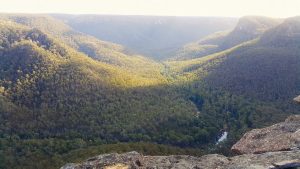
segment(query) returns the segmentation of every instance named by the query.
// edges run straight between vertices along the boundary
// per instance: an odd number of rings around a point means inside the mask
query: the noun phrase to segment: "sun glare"
[[[130,15],[160,15],[183,16],[211,16],[238,17],[246,15],[260,15],[272,17],[286,17],[295,16],[300,14],[300,0],[28,0],[24,1],[16,0],[0,0],[1,4],[0,8],[0,12],[17,13],[59,13],[82,14],[107,14]]]

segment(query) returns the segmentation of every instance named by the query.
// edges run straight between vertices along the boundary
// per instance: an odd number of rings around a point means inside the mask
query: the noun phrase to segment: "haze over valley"
[[[300,16],[286,18],[258,16],[229,17],[189,16],[152,16],[87,14],[83,15],[63,14],[36,14],[2,13],[0,17],[0,168],[42,168],[47,169],[58,168],[68,162],[78,162],[95,155],[103,153],[136,151],[149,155],[187,154],[199,156],[210,153],[220,153],[226,155],[233,155],[229,148],[250,129],[265,127],[284,120],[291,115],[299,114],[300,107],[291,100],[300,94]]]

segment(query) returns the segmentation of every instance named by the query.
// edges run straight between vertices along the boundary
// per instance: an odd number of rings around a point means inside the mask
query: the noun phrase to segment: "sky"
[[[0,12],[5,13],[57,13],[80,14],[105,14],[128,15],[156,15],[179,16],[212,16],[235,17],[239,17],[247,15],[257,15],[282,18],[300,15],[300,0],[0,0]]]

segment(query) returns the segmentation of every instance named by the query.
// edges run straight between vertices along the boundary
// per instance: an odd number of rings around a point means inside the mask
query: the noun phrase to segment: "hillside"
[[[83,112],[95,111],[100,113],[107,111],[116,113],[120,111],[130,113],[123,116],[137,116],[134,112],[144,113],[152,110],[147,110],[147,108],[153,109],[146,105],[146,100],[142,101],[139,97],[152,99],[161,100],[161,104],[165,104],[166,108],[170,106],[167,102],[171,104],[180,104],[180,99],[176,102],[169,102],[173,99],[167,97],[176,97],[177,94],[165,95],[167,98],[161,98],[154,92],[161,92],[160,87],[145,89],[143,88],[159,83],[149,78],[132,74],[128,71],[119,67],[96,61],[87,56],[59,43],[42,32],[36,29],[32,29],[13,23],[4,21],[1,25],[1,34],[4,35],[1,39],[1,83],[3,95],[18,105],[27,107],[28,109],[47,110],[53,115],[60,112],[63,113],[73,110],[80,112],[79,116],[84,116]],[[117,99],[120,105],[115,107],[106,107],[102,105],[109,104],[110,99],[115,106]],[[129,106],[132,105],[124,102],[132,102],[145,111],[139,112],[139,108]],[[145,115],[137,117],[147,118]],[[161,115],[166,113],[162,113],[154,112]],[[189,104],[182,101],[182,104]],[[120,110],[112,111],[116,108]],[[131,91],[134,95],[130,95]],[[52,128],[48,125],[48,129]],[[59,126],[59,123],[54,124]],[[171,107],[178,107],[174,105]]]
[[[272,18],[253,16],[247,16],[239,19],[238,23],[233,30],[227,31],[217,32],[207,36],[200,40],[196,42],[190,43],[183,46],[175,55],[173,59],[180,60],[184,60],[196,58],[204,56],[225,50],[233,47],[247,41],[257,38],[261,35],[267,30],[279,24],[282,20]]]
[[[268,123],[270,119],[282,119],[285,115],[299,112],[299,108],[294,105],[291,101],[285,101],[289,98],[292,98],[298,95],[300,79],[300,72],[299,68],[300,64],[298,38],[299,26],[299,17],[288,19],[274,28],[269,29],[256,39],[242,43],[232,48],[216,53],[199,58],[192,59],[181,61],[169,61],[165,63],[174,74],[174,75],[191,82],[195,86],[202,82],[208,86],[212,90],[220,90],[238,96],[242,96],[251,100],[251,102],[256,104],[255,109],[251,114],[252,122],[257,124],[262,123]]]
[[[233,31],[228,34],[220,46],[223,49],[227,49],[239,44],[256,38],[261,35],[266,31],[271,28],[278,25],[281,21],[280,19],[276,19],[272,18],[255,16],[247,16],[241,18],[236,26]]]
[[[256,25],[252,38],[244,33],[237,37],[231,35],[240,30],[236,28],[231,32],[218,32],[198,42],[202,44],[215,44],[217,50],[208,52],[205,56],[160,62],[135,54],[122,45],[107,42],[75,30],[63,21],[48,15],[1,14],[0,19],[0,155],[0,168],[54,168],[62,165],[66,159],[74,159],[88,155],[91,149],[93,154],[115,151],[122,152],[136,149],[151,153],[164,155],[173,153],[200,154],[219,152],[228,155],[230,147],[246,131],[252,128],[262,127],[279,121],[291,114],[298,114],[300,108],[287,99],[299,95],[299,43],[299,18],[291,18],[276,26],[277,22],[269,19],[245,18],[250,25],[240,21],[239,25],[249,26]],[[226,141],[216,145],[217,141],[225,131],[229,133]],[[226,38],[230,40],[231,47],[218,51]]]
[[[235,93],[248,95],[257,99],[271,101],[277,101],[296,96],[299,91],[300,75],[299,39],[300,25],[299,18],[291,18],[293,19],[288,19],[278,26],[267,31],[261,37],[256,43],[240,48],[228,54],[226,59],[207,77],[207,81],[213,86],[218,86]]]
[[[58,39],[62,42],[79,51],[84,53],[90,57],[94,59],[111,65],[120,67],[126,69],[134,74],[139,74],[144,77],[151,78],[154,80],[164,81],[164,77],[161,76],[162,65],[144,57],[139,55],[132,54],[123,46],[116,44],[100,40],[91,36],[82,33],[74,30],[69,26],[64,23],[60,20],[58,20],[48,15],[25,15],[9,14],[3,15],[3,13],[0,17],[32,28],[36,28]],[[150,70],[151,74],[148,73]]]
[[[215,32],[233,28],[237,20],[233,18],[196,17],[179,17],[157,16],[127,16],[93,15],[82,15],[78,16],[74,15],[52,15],[55,17],[62,20],[76,30],[93,36],[100,39],[124,45],[125,46],[136,52],[149,57],[160,60],[171,57],[174,52],[183,45],[201,38]]]
[[[2,166],[12,168],[29,168],[36,167],[49,168],[52,161],[59,163],[55,157],[76,149],[108,143],[125,142],[149,142],[182,146],[207,144],[216,138],[220,124],[215,124],[211,121],[210,116],[198,121],[197,127],[190,125],[197,111],[196,106],[180,91],[174,86],[167,84],[154,74],[147,74],[150,76],[142,76],[138,71],[134,74],[121,66],[98,61],[82,53],[78,52],[58,39],[36,28],[32,28],[9,21],[1,20],[0,39],[1,44],[0,53],[0,65],[1,111],[1,148],[0,158]],[[28,162],[33,160],[41,162],[35,164]],[[200,132],[197,128],[203,128]],[[183,126],[176,129],[178,125]]]

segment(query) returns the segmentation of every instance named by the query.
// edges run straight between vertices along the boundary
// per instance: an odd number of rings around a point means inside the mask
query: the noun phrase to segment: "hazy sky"
[[[260,15],[274,17],[286,17],[300,15],[300,0],[0,0],[0,12],[23,13],[62,13],[85,14],[112,14],[135,15],[164,15],[187,16],[230,16],[237,17],[247,15]]]

